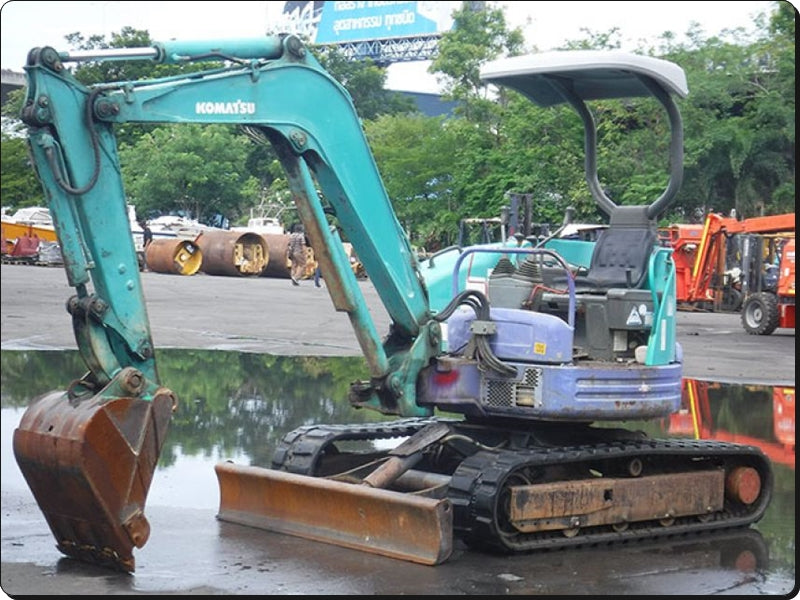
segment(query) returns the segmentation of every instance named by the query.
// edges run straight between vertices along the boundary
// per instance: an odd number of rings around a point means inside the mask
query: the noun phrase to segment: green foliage
[[[120,159],[129,202],[136,206],[137,214],[145,215],[154,212],[178,211],[202,221],[216,213],[235,217],[242,213],[244,207],[254,202],[259,183],[244,169],[251,146],[249,139],[236,133],[230,126],[183,124],[159,127],[141,136],[134,145],[120,147]]]
[[[534,194],[533,221],[545,223],[561,223],[567,206],[573,206],[579,218],[595,220],[596,208],[588,193],[583,175],[583,132],[578,115],[563,106],[542,111],[520,95],[512,92],[504,93],[494,132],[491,155],[492,163],[485,168],[488,178],[494,178],[494,183],[475,196],[472,205],[479,206],[481,196],[488,199],[495,212],[478,216],[497,216],[503,203],[502,194],[506,191],[520,191]],[[534,145],[529,140],[537,140]]]
[[[445,76],[445,99],[459,101],[457,112],[472,120],[483,121],[491,112],[491,103],[482,98],[484,87],[480,80],[479,72],[482,64],[505,53],[513,56],[521,53],[523,37],[520,29],[509,31],[506,24],[504,12],[500,9],[490,8],[475,10],[466,2],[462,8],[453,13],[453,29],[443,34],[438,46],[438,53],[432,62],[429,70],[434,73],[439,73]]]
[[[42,187],[30,164],[26,139],[13,136],[3,133],[0,145],[0,170],[3,174],[0,180],[0,194],[4,206],[16,208],[42,205]]]
[[[794,139],[795,117],[794,66],[794,40],[775,34],[746,45],[731,44],[712,39],[699,49],[673,48],[667,57],[685,67],[691,95],[681,106],[686,126],[686,177],[680,199],[685,209],[713,210],[726,213],[735,208],[740,218],[786,212],[786,199],[794,194]]]
[[[667,220],[681,221],[696,213],[714,209],[723,213],[735,208],[740,216],[794,211],[794,16],[784,3],[777,3],[766,33],[763,18],[755,23],[762,26],[755,41],[747,39],[742,31],[727,32],[726,42],[719,38],[705,39],[698,26],[687,32],[689,45],[676,45],[674,33],[664,32],[661,49],[642,52],[674,61],[686,70],[691,95],[678,101],[685,127],[685,170],[682,190]],[[534,193],[534,219],[541,222],[559,222],[566,206],[576,207],[579,220],[602,218],[590,197],[583,173],[582,126],[570,109],[539,109],[509,90],[499,89],[495,102],[487,100],[476,76],[481,63],[494,57],[502,45],[504,22],[487,11],[481,14],[465,10],[456,17],[456,27],[442,39],[440,57],[433,63],[433,70],[450,78],[449,94],[461,103],[460,117],[468,124],[457,127],[464,135],[453,158],[453,193],[459,207],[475,216],[494,216],[504,194],[508,190]],[[598,177],[607,194],[618,204],[650,204],[666,189],[669,173],[669,133],[663,109],[653,101],[637,99],[628,103],[598,102],[591,105],[598,122]],[[620,32],[614,29],[606,33],[583,30],[586,38],[568,43],[568,49],[618,49]]]
[[[436,217],[441,214],[452,215],[453,196],[451,187],[452,179],[452,159],[457,143],[452,131],[442,119],[415,114],[411,115],[385,115],[375,120],[365,122],[365,131],[380,169],[388,193],[393,202],[398,218],[414,242],[422,246],[431,247],[441,226]]]
[[[444,99],[458,101],[456,113],[443,121],[414,114],[412,100],[384,89],[386,70],[369,61],[350,61],[332,49],[311,48],[332,76],[346,87],[354,101],[396,212],[417,244],[433,247],[453,243],[461,217],[497,217],[509,191],[534,194],[534,221],[559,223],[567,206],[576,207],[578,220],[603,218],[590,197],[583,173],[583,142],[581,122],[570,108],[541,109],[513,92],[502,89],[493,94],[479,81],[480,65],[499,56],[521,54],[525,43],[520,30],[508,30],[503,10],[467,3],[454,14],[454,30],[444,33],[430,70],[446,83]],[[684,124],[685,169],[682,188],[669,220],[684,221],[709,209],[725,213],[734,208],[744,217],[793,211],[795,194],[795,11],[788,2],[776,2],[771,12],[756,19],[751,36],[739,30],[707,39],[698,24],[687,30],[683,44],[669,31],[639,52],[677,62],[687,73],[690,97],[678,101]],[[140,212],[182,210],[201,216],[220,210],[234,222],[265,198],[286,198],[286,181],[270,146],[240,143],[246,138],[237,132],[213,130],[202,138],[194,126],[158,127],[126,123],[116,127],[127,189]],[[626,105],[597,103],[600,182],[616,203],[626,204],[650,202],[664,190],[668,175],[666,126],[660,106],[637,101]],[[141,61],[83,62],[75,73],[85,83],[162,77],[205,67],[200,65],[158,65]],[[41,194],[19,145],[3,137],[3,203],[12,207],[38,202]],[[125,27],[109,39],[75,33],[67,37],[70,47],[83,50],[151,46],[148,32]],[[603,32],[583,31],[584,38],[571,41],[567,48],[615,49],[620,46],[618,29]],[[2,109],[5,116],[19,116],[24,95],[18,92]]]
[[[86,85],[108,82],[129,81],[158,78],[194,72],[210,68],[214,64],[207,62],[200,63],[168,64],[158,64],[150,61],[134,60],[116,60],[112,61],[88,61],[79,63],[74,72],[75,78]],[[129,48],[152,48],[154,44],[149,32],[128,27],[123,27],[120,32],[112,33],[109,41],[105,41],[105,36],[92,35],[85,39],[79,32],[66,36],[67,44],[76,50],[84,51]]]
[[[619,28],[615,27],[605,32],[599,32],[586,28],[581,28],[580,31],[585,37],[581,39],[574,40],[567,42],[565,49],[574,50],[618,50],[621,44]]]
[[[79,63],[73,68],[75,78],[86,86],[101,83],[155,79],[200,71],[211,68],[216,64],[207,62],[175,64],[158,64],[150,61],[134,60],[115,60],[111,61],[88,61]],[[152,48],[154,44],[149,32],[128,27],[123,27],[120,32],[113,32],[107,42],[105,36],[95,35],[85,38],[78,32],[66,36],[68,47],[81,51],[99,51],[109,49],[134,48]],[[152,130],[156,125],[144,124],[126,123],[116,127],[115,133],[118,145],[135,144],[139,137]],[[220,67],[222,62],[215,65]]]
[[[6,102],[2,107],[1,113],[4,118],[3,131],[9,130],[18,132],[24,129],[23,124],[19,120],[25,99],[26,89],[22,88],[9,91]],[[5,119],[9,120],[7,125]]]
[[[375,119],[382,115],[414,112],[415,108],[413,100],[402,94],[384,88],[387,76],[385,68],[378,67],[370,60],[354,61],[347,58],[339,51],[334,48],[329,47],[313,49],[322,66],[341,84],[346,88],[352,99],[360,118],[367,120]]]

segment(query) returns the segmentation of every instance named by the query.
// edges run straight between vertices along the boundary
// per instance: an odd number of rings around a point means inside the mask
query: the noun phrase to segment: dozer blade
[[[453,528],[453,513],[450,500],[436,499],[362,485],[256,467],[220,463],[215,467],[220,487],[220,520],[241,524],[427,565],[436,565],[446,560],[452,552]]]
[[[134,571],[133,547],[143,547],[149,536],[149,524],[143,513],[146,497],[174,406],[174,395],[166,389],[160,389],[151,401],[125,397],[108,399],[95,396],[78,402],[72,401],[62,392],[47,394],[30,405],[14,433],[13,444],[16,460],[57,542],[58,549],[70,557],[127,572]]]

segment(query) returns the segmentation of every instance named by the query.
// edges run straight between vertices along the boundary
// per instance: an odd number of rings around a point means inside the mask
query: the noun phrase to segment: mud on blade
[[[14,434],[13,444],[16,460],[56,540],[58,549],[70,557],[123,571],[134,572],[133,547],[143,547],[149,536],[149,524],[143,513],[146,498],[174,406],[174,395],[162,388],[151,401],[128,397],[111,398],[96,396],[78,402],[70,401],[65,393],[55,392],[41,397],[28,408]]]

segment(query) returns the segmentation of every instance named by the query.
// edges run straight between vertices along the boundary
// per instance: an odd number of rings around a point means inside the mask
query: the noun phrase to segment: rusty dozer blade
[[[70,400],[65,392],[56,392],[43,396],[30,405],[14,433],[13,444],[16,460],[57,542],[58,549],[69,557],[127,572],[134,571],[133,547],[143,547],[149,536],[149,524],[143,513],[146,497],[175,403],[174,394],[161,387],[150,402],[134,397],[107,398],[97,395],[80,401]]]
[[[445,561],[452,552],[453,528],[453,511],[449,500],[432,498],[357,484],[259,467],[237,465],[232,463],[220,463],[215,467],[220,487],[220,507],[218,518],[222,520],[291,535],[427,565],[435,565]]]

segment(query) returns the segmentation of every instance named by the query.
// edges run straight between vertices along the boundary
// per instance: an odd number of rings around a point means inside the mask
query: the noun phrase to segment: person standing
[[[141,225],[143,232],[143,247],[146,251],[148,245],[152,242],[153,234],[147,222],[143,221]]]
[[[152,241],[153,237],[152,231],[146,221],[141,221],[140,226],[142,229],[143,248],[140,259],[140,269],[143,271],[149,270],[147,268],[146,255],[147,248]]]
[[[287,257],[290,262],[290,274],[293,285],[299,285],[299,280],[304,278],[305,274],[307,257],[306,249],[308,244],[303,225],[298,223],[294,226],[289,238],[287,250]]]

